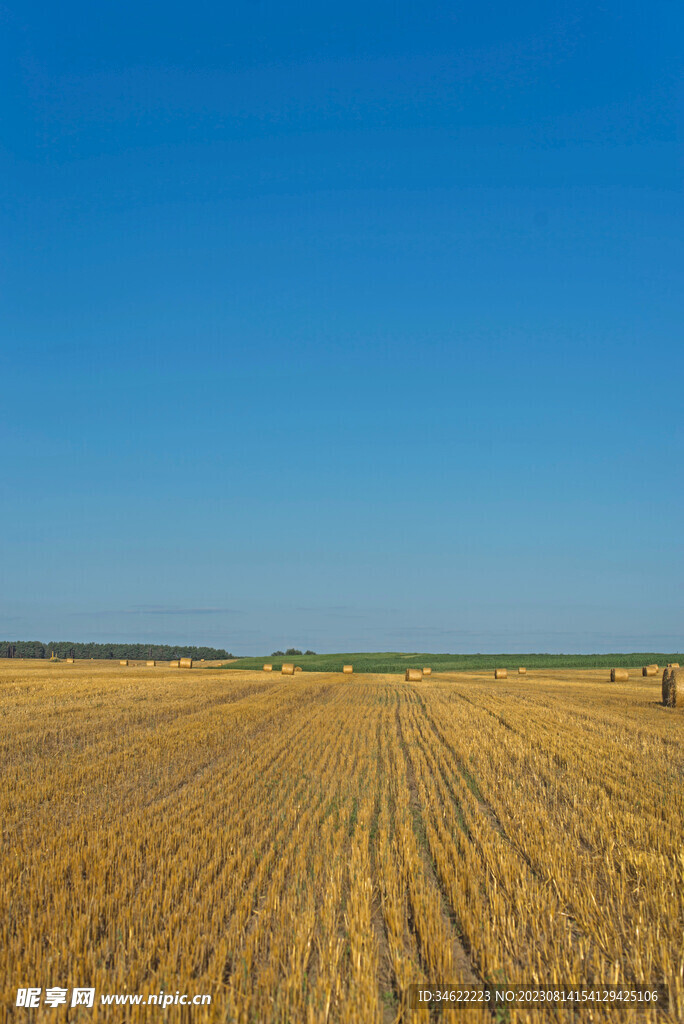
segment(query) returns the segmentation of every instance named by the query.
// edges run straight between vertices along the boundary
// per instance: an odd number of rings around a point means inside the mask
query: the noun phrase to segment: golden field
[[[660,707],[660,677],[610,684],[607,671],[536,671],[495,682],[492,673],[444,673],[413,684],[398,676],[301,673],[294,677],[257,672],[0,661],[0,726],[3,850],[0,862],[0,957],[4,1019],[31,1022],[155,1020],[269,1022],[511,1021],[680,1021],[684,1019],[684,710]],[[406,992],[411,982],[480,986],[483,980],[550,986],[645,986],[659,992],[659,1008],[509,1008],[503,1015],[486,1008],[432,1013],[407,1009]],[[95,1007],[15,1008],[18,986],[94,986]],[[153,993],[210,993],[210,1007],[98,1007],[100,993]]]

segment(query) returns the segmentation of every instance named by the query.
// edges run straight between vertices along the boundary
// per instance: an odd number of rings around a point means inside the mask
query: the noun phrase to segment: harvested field
[[[681,1022],[684,1009],[684,707],[663,708],[660,679],[640,676],[609,684],[606,671],[531,671],[494,683],[493,672],[438,673],[413,685],[401,676],[303,672],[296,679],[260,670],[185,672],[82,662],[72,665],[10,660],[0,664],[0,801],[6,845],[0,863],[0,963],[4,1020],[46,1022],[193,1021],[389,1024],[395,1021],[535,1022]],[[579,1009],[508,1007],[504,1018],[485,1007],[432,1014],[406,1008],[410,982],[472,986],[505,978],[509,985],[644,987],[659,994],[658,1006]],[[95,987],[93,1009],[13,1008],[19,985]],[[156,1008],[102,1006],[101,993],[153,992],[210,993],[213,1003],[163,1014]]]

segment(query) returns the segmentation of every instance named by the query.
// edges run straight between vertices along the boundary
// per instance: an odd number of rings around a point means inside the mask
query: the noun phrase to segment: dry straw
[[[503,668],[499,668],[495,670],[494,675],[495,679],[503,679],[507,678],[507,669]]]
[[[266,672],[272,672],[273,670],[273,666],[271,663],[267,663],[263,665],[263,671]]]
[[[405,681],[421,681],[423,677],[423,672],[419,669],[407,669],[405,675]]]
[[[353,673],[353,666],[348,664],[344,665],[342,670],[344,674],[349,674]]]
[[[684,703],[684,671],[677,668],[664,669],[662,684],[662,702],[664,706],[673,708]]]
[[[125,660],[120,660],[119,664],[122,666],[128,666],[129,663],[128,660],[123,659]]]
[[[191,658],[181,658],[178,665],[182,668],[192,668],[193,663]]]
[[[281,674],[290,675],[294,675],[295,667],[293,663],[283,663],[281,670]]]
[[[424,677],[425,676],[430,676],[432,673],[432,668],[430,667],[423,667],[422,672]]]
[[[658,669],[657,665],[650,665],[646,666],[643,666],[642,671],[642,676],[646,677],[649,676],[653,676],[657,675]]]
[[[75,660],[74,658],[67,658],[66,661],[67,664],[74,664]]]
[[[146,663],[146,667],[155,667],[156,663],[154,660],[148,660]]]
[[[628,670],[622,669],[612,668],[610,674],[610,678],[611,682],[624,681],[628,680],[629,675]]]
[[[527,669],[526,667],[520,666],[518,669],[518,673],[519,675],[523,675],[527,674]]]

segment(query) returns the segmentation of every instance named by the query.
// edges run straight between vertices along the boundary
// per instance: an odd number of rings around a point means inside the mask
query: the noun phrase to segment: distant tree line
[[[208,647],[114,643],[110,644],[94,643],[80,643],[68,641],[52,641],[46,644],[39,641],[0,641],[0,658],[50,658],[52,651],[57,658],[73,657],[79,659],[88,659],[177,660],[182,657],[188,657],[194,660],[215,660],[232,658],[231,654],[225,650]]]
[[[308,650],[305,652],[295,648],[288,648],[285,652],[281,651],[274,651],[271,656],[273,657],[284,656],[301,655],[304,653],[307,655],[314,655],[317,653],[312,650]]]

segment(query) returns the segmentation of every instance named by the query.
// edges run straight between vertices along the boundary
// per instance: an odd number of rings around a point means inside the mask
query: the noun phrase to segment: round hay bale
[[[128,666],[129,663],[128,660],[124,659],[122,660],[120,660],[119,664],[122,666]]]
[[[405,675],[405,681],[421,681],[423,677],[423,672],[419,669],[407,669]]]
[[[146,663],[146,667],[155,667],[156,663],[154,660],[148,660]]]
[[[670,675],[673,670],[666,667],[663,672],[662,681],[662,703],[665,707],[670,706],[669,702],[670,692]]]
[[[684,671],[678,668],[671,670],[670,683],[670,706],[675,707],[684,705]]]
[[[523,675],[527,674],[527,669],[526,667],[520,666],[518,669],[518,673],[519,675]]]
[[[643,666],[642,671],[642,676],[645,677],[653,676],[657,675],[657,666],[649,665],[647,666]]]
[[[343,673],[348,674],[352,674],[353,672],[353,666],[349,664],[345,664],[342,669]]]
[[[267,663],[263,665],[263,671],[266,672],[272,672],[273,670],[273,665],[269,663]]]
[[[422,672],[424,677],[425,676],[431,676],[432,672],[432,668],[428,666],[429,667],[423,667]]]
[[[293,663],[283,663],[281,670],[281,674],[288,675],[294,675],[295,667]]]
[[[67,658],[66,661],[67,664],[74,664],[75,660],[74,658]]]
[[[295,673],[302,672],[303,670],[301,666],[297,665],[295,665]]]
[[[494,676],[495,679],[503,679],[507,678],[507,669],[503,668],[495,669]]]
[[[169,663],[169,667],[179,667],[179,661],[175,660],[177,661],[170,661]]]
[[[679,663],[669,663],[667,667],[669,668],[667,669],[676,669],[680,667]]]
[[[184,657],[179,660],[179,667],[188,669],[193,667],[193,662],[191,658]]]
[[[662,685],[662,702],[664,706],[673,708],[684,705],[684,670],[676,668],[664,669]]]
[[[627,670],[623,669],[614,668],[611,669],[610,678],[611,682],[621,681],[625,681],[629,679],[629,674]]]

